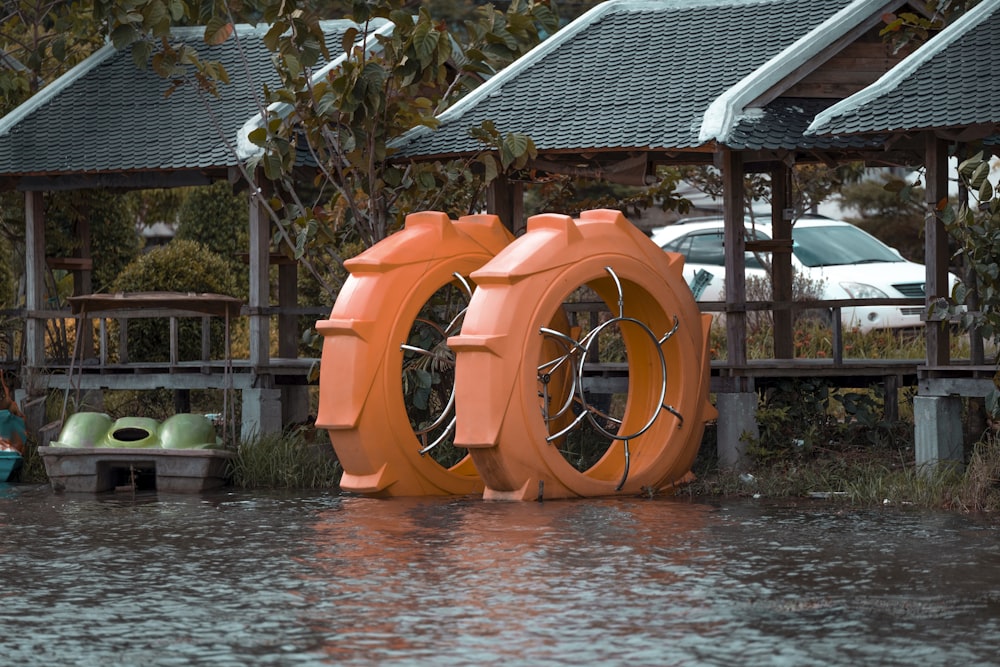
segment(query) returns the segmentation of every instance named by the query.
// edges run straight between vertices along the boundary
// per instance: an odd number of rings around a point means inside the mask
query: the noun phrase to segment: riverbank
[[[712,454],[705,447],[694,468],[697,480],[679,490],[679,495],[695,498],[715,497],[792,498],[819,498],[835,500],[853,506],[897,505],[967,512],[1000,512],[1000,437],[991,434],[974,445],[964,467],[941,466],[936,469],[918,470],[915,464],[912,442],[886,445],[835,443],[765,461],[752,462],[745,472],[720,470]]]
[[[941,467],[935,470],[918,470],[915,463],[911,424],[880,422],[872,416],[877,405],[868,394],[842,394],[798,385],[793,388],[798,401],[788,401],[786,396],[765,395],[759,414],[761,437],[747,444],[747,469],[739,471],[720,470],[716,456],[714,425],[709,426],[693,468],[695,481],[677,490],[677,495],[688,499],[735,498],[785,499],[820,498],[857,507],[885,505],[909,506],[963,512],[1000,512],[1000,434],[990,431],[968,451],[964,468]],[[230,486],[237,489],[337,489],[342,471],[325,433],[299,431],[257,439],[239,446],[232,470]],[[36,448],[30,442],[20,481],[32,483],[49,482]]]

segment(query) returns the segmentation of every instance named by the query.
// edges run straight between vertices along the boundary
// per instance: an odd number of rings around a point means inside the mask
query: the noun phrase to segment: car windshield
[[[810,267],[904,261],[897,253],[874,237],[854,226],[838,226],[797,227],[793,229],[794,255],[804,265]]]

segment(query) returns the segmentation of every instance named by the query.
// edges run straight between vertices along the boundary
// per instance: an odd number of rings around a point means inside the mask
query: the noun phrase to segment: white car
[[[899,252],[852,224],[842,221],[818,217],[803,217],[793,224],[793,272],[814,282],[824,299],[835,300],[877,298],[924,298],[925,266],[904,259]],[[653,230],[652,240],[665,250],[682,253],[686,257],[684,275],[698,301],[724,301],[724,224],[722,218],[690,218]],[[885,328],[906,328],[922,326],[923,306],[872,305],[841,309],[843,326],[865,330]],[[748,234],[755,233],[755,239],[772,239],[770,220],[765,218],[747,225]],[[747,277],[756,276],[765,277],[767,273],[754,253],[746,252]],[[949,291],[958,279],[949,275]],[[769,256],[763,255],[764,262],[770,262]]]

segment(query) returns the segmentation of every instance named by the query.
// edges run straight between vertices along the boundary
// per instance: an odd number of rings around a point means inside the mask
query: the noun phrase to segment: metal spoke
[[[578,340],[563,332],[546,327],[539,328],[541,335],[547,336],[563,347],[566,353],[537,365],[538,378],[543,387],[540,393],[543,401],[542,416],[548,424],[565,414],[570,406],[577,405],[579,412],[571,422],[546,438],[547,443],[553,443],[581,427],[584,421],[589,421],[591,427],[609,440],[622,442],[624,461],[623,474],[615,490],[621,490],[627,481],[630,470],[630,441],[646,433],[664,411],[679,419],[678,429],[683,426],[684,417],[677,409],[665,402],[668,380],[667,365],[663,347],[680,329],[680,319],[674,314],[672,328],[660,337],[644,322],[625,315],[625,300],[622,282],[610,266],[604,268],[614,283],[617,295],[617,315],[595,326]],[[604,412],[589,403],[584,392],[584,377],[586,361],[600,334],[611,326],[621,326],[626,324],[637,326],[647,337],[655,348],[662,380],[656,407],[642,426],[632,433],[624,434],[610,431],[608,425],[622,426],[624,421]],[[572,380],[566,405],[554,416],[548,409],[549,389],[552,373],[570,365]]]

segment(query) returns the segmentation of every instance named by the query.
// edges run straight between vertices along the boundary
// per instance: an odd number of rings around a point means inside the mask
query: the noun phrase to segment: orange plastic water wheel
[[[448,410],[453,383],[445,376],[454,365],[445,340],[458,330],[471,287],[464,278],[492,258],[513,239],[495,215],[467,216],[454,221],[438,211],[409,214],[403,229],[345,263],[350,274],[339,294],[329,319],[315,323],[323,338],[317,425],[327,429],[343,470],[341,489],[373,496],[406,496],[480,493],[484,486],[465,450],[457,450],[459,461],[447,461],[434,455],[450,446]],[[430,315],[443,309],[447,312],[442,323]],[[456,294],[464,300],[458,309],[453,307]],[[417,415],[418,408],[433,415]]]
[[[584,211],[579,220],[549,213],[529,218],[527,232],[471,276],[477,286],[467,310],[461,333],[448,340],[456,355],[457,427],[454,444],[467,448],[485,484],[484,497],[494,499],[529,499],[606,496],[669,489],[691,479],[690,468],[698,450],[706,421],[717,415],[709,400],[708,315],[702,316],[682,275],[683,256],[662,251],[615,210]],[[628,388],[620,418],[609,420],[588,402],[585,393],[586,358],[597,335],[609,325],[618,329],[627,360]],[[576,403],[574,423],[584,418],[598,425],[599,434],[608,436],[607,447],[597,459],[580,470],[565,457],[561,445],[572,429],[548,417],[559,413],[564,399],[550,400],[547,386],[550,370],[572,364],[578,383],[571,388]],[[605,304],[612,317],[577,340],[548,326],[568,295],[585,286]],[[553,356],[553,340],[565,352]]]

